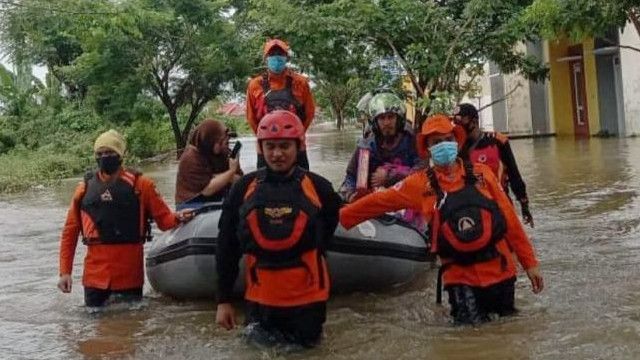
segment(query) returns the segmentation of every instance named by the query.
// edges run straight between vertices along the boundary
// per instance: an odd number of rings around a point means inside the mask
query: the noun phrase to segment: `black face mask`
[[[108,175],[112,175],[119,169],[122,162],[120,156],[116,154],[117,155],[104,156],[96,158],[97,163],[101,171]]]
[[[474,119],[470,121],[465,125],[463,125],[463,127],[467,133],[468,134],[470,134],[474,129],[478,127],[478,120],[476,119]]]

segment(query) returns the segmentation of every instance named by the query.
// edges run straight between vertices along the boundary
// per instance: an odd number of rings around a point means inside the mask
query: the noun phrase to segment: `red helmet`
[[[301,143],[304,142],[305,130],[301,120],[294,113],[284,110],[275,110],[264,116],[260,121],[257,132],[257,137],[258,141],[270,139],[292,139],[299,140]]]

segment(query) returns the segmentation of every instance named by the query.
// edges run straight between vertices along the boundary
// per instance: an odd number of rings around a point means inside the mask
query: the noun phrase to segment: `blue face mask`
[[[287,57],[285,56],[278,55],[274,55],[272,56],[268,56],[267,59],[267,66],[269,70],[273,72],[278,74],[282,72],[285,68],[287,61]]]
[[[458,153],[458,146],[457,142],[453,141],[443,141],[429,148],[430,154],[431,152],[431,157],[435,165],[440,166],[448,165],[452,163],[456,160]]]

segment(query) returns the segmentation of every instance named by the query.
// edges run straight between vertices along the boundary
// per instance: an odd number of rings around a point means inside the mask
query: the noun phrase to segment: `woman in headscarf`
[[[206,119],[197,126],[191,136],[188,144],[180,158],[177,176],[175,199],[178,209],[185,203],[193,204],[211,201],[221,201],[233,182],[242,175],[238,159],[230,158],[229,141],[230,136],[229,131],[222,122],[210,119]]]

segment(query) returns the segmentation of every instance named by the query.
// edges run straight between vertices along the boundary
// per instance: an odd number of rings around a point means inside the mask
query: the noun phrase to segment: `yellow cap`
[[[94,151],[96,151],[100,148],[104,147],[108,148],[112,150],[122,157],[124,155],[126,148],[126,143],[122,135],[115,130],[111,129],[98,136],[94,144]]]

